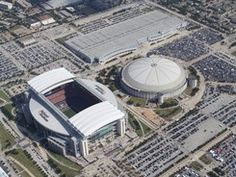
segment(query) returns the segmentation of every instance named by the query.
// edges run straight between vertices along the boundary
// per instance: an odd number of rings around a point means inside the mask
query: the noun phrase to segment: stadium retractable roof
[[[32,89],[33,88],[36,92],[41,93],[43,94],[47,92],[50,87],[50,90],[60,85],[67,83],[72,82],[75,77],[74,75],[69,72],[64,68],[58,68],[60,69],[55,69],[44,73],[34,78],[29,81],[28,82],[28,83]]]
[[[124,113],[119,110],[109,102],[108,101],[104,101],[104,102],[99,103],[88,108],[82,111],[71,118],[69,120],[83,135],[87,137],[91,135],[98,130],[106,125],[115,121],[123,118],[124,117]]]

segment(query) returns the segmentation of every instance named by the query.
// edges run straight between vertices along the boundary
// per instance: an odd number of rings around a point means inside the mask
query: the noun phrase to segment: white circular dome
[[[131,88],[136,90],[150,92],[165,92],[169,91],[174,90],[179,87],[186,83],[186,77],[185,72],[182,67],[179,66],[179,65],[172,61],[167,59],[155,57],[156,58],[144,58],[136,60],[126,65],[122,71],[122,82]]]

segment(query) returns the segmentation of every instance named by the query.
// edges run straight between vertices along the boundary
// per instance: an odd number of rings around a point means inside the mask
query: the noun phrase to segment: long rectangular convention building
[[[85,61],[89,63],[98,62],[102,64],[106,63],[112,60],[117,56],[125,54],[131,52],[135,50],[144,43],[156,41],[161,39],[164,37],[172,35],[177,32],[178,29],[186,26],[187,22],[181,19],[170,14],[164,12],[160,10],[155,10],[116,24],[114,24],[96,31],[84,35],[72,37],[64,42],[67,47],[78,55]]]

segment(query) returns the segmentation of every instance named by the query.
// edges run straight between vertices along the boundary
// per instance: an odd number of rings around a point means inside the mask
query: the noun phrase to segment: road
[[[145,117],[136,111],[134,110],[129,106],[121,100],[117,98],[118,102],[127,110],[131,112],[132,114],[136,116],[137,119],[141,121],[153,130],[156,130],[157,129],[156,125],[151,122],[147,121]]]

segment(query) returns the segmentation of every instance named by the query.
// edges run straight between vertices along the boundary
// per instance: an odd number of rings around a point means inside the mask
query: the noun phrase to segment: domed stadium
[[[154,58],[144,58],[138,59],[127,64],[123,69],[121,73],[121,85],[124,90],[130,95],[147,99],[151,100],[154,99],[162,99],[177,96],[183,92],[187,86],[187,75],[184,69],[176,63],[170,60],[164,58],[156,57]]]

